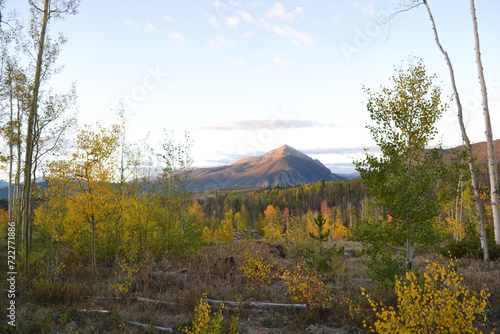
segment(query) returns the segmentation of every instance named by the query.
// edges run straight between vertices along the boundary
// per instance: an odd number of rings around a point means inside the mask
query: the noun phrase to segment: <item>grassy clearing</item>
[[[279,276],[285,270],[294,270],[298,263],[307,263],[307,255],[299,249],[285,247],[286,258],[281,257],[266,241],[242,240],[233,242],[204,246],[200,252],[189,258],[165,257],[157,263],[146,255],[136,263],[101,264],[95,273],[81,259],[71,258],[70,254],[63,260],[65,265],[57,277],[36,276],[29,284],[20,280],[17,315],[19,320],[18,333],[132,333],[157,332],[152,328],[137,327],[130,322],[176,329],[190,325],[194,316],[193,312],[203,294],[209,299],[241,302],[237,312],[230,304],[223,308],[223,325],[229,326],[230,318],[238,312],[238,333],[364,333],[363,320],[372,325],[376,317],[367,299],[360,294],[363,286],[372,300],[381,301],[386,305],[396,305],[396,297],[394,291],[386,289],[369,279],[362,261],[360,244],[344,240],[330,241],[346,248],[356,250],[356,257],[339,257],[332,268],[317,277],[326,288],[331,299],[326,309],[296,308],[272,308],[249,306],[248,302],[259,302],[289,304],[295,302],[288,293],[287,286]],[[489,328],[500,327],[500,261],[486,263],[476,260],[459,260],[456,269],[463,274],[467,287],[476,292],[488,285],[491,295],[488,306]],[[268,265],[270,279],[259,287],[239,269],[250,256],[261,258],[263,264]],[[426,258],[445,264],[447,259],[435,255],[420,253],[416,260],[417,271],[421,271],[425,266]],[[209,303],[212,312],[218,310],[220,305]],[[140,297],[162,302],[143,301]],[[110,311],[102,314],[96,310]]]

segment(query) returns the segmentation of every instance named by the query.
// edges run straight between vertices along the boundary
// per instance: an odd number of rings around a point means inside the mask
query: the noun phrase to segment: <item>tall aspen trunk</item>
[[[427,9],[432,24],[436,42],[439,49],[444,56],[448,66],[453,90],[457,107],[458,119],[468,158],[468,162],[475,201],[475,207],[478,227],[479,227],[480,240],[482,249],[484,254],[484,260],[489,261],[489,252],[487,242],[487,234],[483,214],[483,205],[479,190],[478,180],[475,169],[475,158],[472,152],[472,148],[468,137],[463,119],[462,107],[459,94],[456,85],[453,67],[447,53],[442,46],[439,39],[436,26],[428,4],[426,0],[423,1]]]
[[[9,155],[9,168],[8,191],[8,216],[9,222],[13,222],[13,195],[12,190],[13,160],[14,156],[13,155],[14,136],[13,121],[13,93],[14,95],[13,88],[12,75],[12,71],[9,71],[11,76],[10,81],[9,93],[10,101],[10,132]],[[16,234],[20,232],[16,229]]]
[[[45,0],[44,5],[44,12],[38,45],[38,50],[33,92],[28,120],[28,127],[26,135],[26,149],[24,173],[24,179],[22,195],[22,210],[21,217],[23,229],[23,239],[25,247],[25,273],[28,278],[30,274],[29,270],[31,246],[31,225],[32,197],[32,190],[31,179],[33,164],[34,136],[35,121],[38,108],[38,99],[41,77],[43,56],[47,23],[50,17],[50,13],[49,8],[50,4],[50,0]]]
[[[483,68],[481,58],[480,46],[476,13],[474,2],[474,0],[471,0],[471,12],[473,23],[475,42],[476,60],[478,69],[479,79],[481,87],[483,111],[485,122],[487,143],[488,163],[490,181],[492,213],[494,225],[495,241],[497,245],[500,245],[500,216],[497,163],[495,156],[493,138],[489,110],[488,106],[487,91]]]

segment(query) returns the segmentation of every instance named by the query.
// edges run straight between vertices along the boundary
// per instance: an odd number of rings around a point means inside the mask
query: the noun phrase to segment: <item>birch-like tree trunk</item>
[[[457,107],[458,119],[468,158],[468,163],[475,200],[475,204],[477,223],[479,228],[480,240],[484,255],[484,259],[485,261],[489,260],[489,254],[487,242],[487,234],[483,214],[483,205],[479,190],[478,180],[475,168],[475,158],[472,152],[471,144],[467,134],[463,118],[463,112],[459,94],[457,89],[453,67],[450,58],[440,42],[438,35],[436,26],[429,6],[426,0],[423,0],[424,3],[427,9],[433,28],[436,43],[439,49],[444,56],[449,70],[452,86]]]
[[[497,165],[495,156],[494,147],[488,103],[487,94],[487,90],[481,58],[480,46],[477,21],[476,12],[474,2],[474,0],[471,0],[471,12],[473,23],[475,43],[476,60],[481,88],[483,111],[485,122],[487,143],[488,163],[490,181],[492,213],[493,217],[495,237],[495,241],[497,245],[500,245],[500,213],[499,200],[498,177]]]
[[[24,171],[24,177],[22,197],[22,213],[23,239],[25,247],[25,274],[29,278],[29,265],[31,246],[30,242],[31,220],[32,188],[31,183],[34,143],[34,124],[38,107],[38,100],[41,78],[43,54],[45,43],[46,29],[50,16],[50,0],[44,0],[44,12],[38,45],[38,50],[32,96],[28,121],[28,126],[26,136],[26,149]]]

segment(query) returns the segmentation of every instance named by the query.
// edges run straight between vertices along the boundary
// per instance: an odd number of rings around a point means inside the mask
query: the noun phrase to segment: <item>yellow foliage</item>
[[[266,284],[270,284],[271,279],[275,276],[271,272],[274,266],[273,264],[263,264],[263,258],[259,257],[254,257],[250,256],[248,252],[245,252],[245,262],[239,268],[243,273],[249,277],[251,283],[253,288],[262,288]]]
[[[269,205],[264,212],[265,216],[265,224],[263,228],[265,238],[277,242],[282,242],[284,238],[283,233],[283,225],[281,221],[281,212],[275,208],[271,205]]]
[[[126,278],[125,282],[121,283],[120,282],[112,284],[110,286],[116,294],[126,295],[127,294],[131,291],[132,286],[135,281],[136,280],[131,277],[135,274],[139,272],[139,268],[132,268],[124,259],[120,259],[118,263],[123,273],[125,274]]]
[[[118,135],[121,129],[117,126],[113,126],[110,130],[103,128],[97,124],[95,128],[88,126],[78,132],[76,142],[76,150],[69,160],[56,160],[48,164],[50,174],[48,180],[50,187],[47,191],[48,196],[56,200],[67,207],[69,211],[68,221],[75,225],[74,229],[80,232],[86,229],[81,227],[83,221],[90,224],[92,229],[92,265],[95,266],[96,249],[96,236],[99,232],[98,228],[107,228],[101,224],[117,211],[116,202],[116,195],[111,184],[114,172],[112,155],[118,146]],[[81,236],[76,232],[77,239],[81,240]]]
[[[203,229],[202,239],[205,245],[206,244],[212,244],[215,240],[215,231],[208,226],[205,226]]]
[[[357,304],[355,305],[351,299],[347,297],[343,296],[343,301],[348,305],[349,309],[349,317],[350,315],[351,319],[354,319],[356,315],[360,313],[362,309],[361,306],[362,305]]]
[[[332,234],[333,238],[339,239],[342,238],[347,238],[347,237],[349,233],[349,229],[339,222],[338,221],[335,225],[334,229]]]
[[[225,217],[224,218],[221,222],[221,226],[220,227],[216,232],[215,234],[217,238],[218,238],[222,241],[229,241],[233,240],[234,235],[235,231],[234,225],[233,214],[232,210],[229,210],[229,211],[225,213]]]
[[[231,318],[231,322],[228,331],[224,331],[222,323],[224,319],[222,312],[224,308],[223,304],[217,312],[212,312],[206,300],[206,294],[203,294],[199,302],[194,311],[194,317],[191,328],[186,327],[178,329],[187,334],[217,334],[228,333],[233,334],[237,333],[238,317],[239,319],[238,312]]]
[[[292,298],[293,302],[306,304],[308,307],[313,309],[329,307],[333,299],[323,281],[320,280],[321,276],[315,272],[312,272],[299,263],[295,269],[291,271],[289,270],[284,270],[282,274],[278,276],[284,281],[287,288],[286,294]]]
[[[380,308],[374,301],[368,299],[376,313],[377,319],[371,332],[384,333],[481,333],[478,329],[478,325],[486,321],[485,310],[488,294],[486,290],[481,290],[479,294],[470,291],[463,283],[463,277],[454,270],[453,264],[451,260],[449,265],[445,267],[433,262],[427,266],[423,275],[424,283],[419,283],[414,272],[407,272],[405,279],[397,279],[395,288],[398,299],[398,308],[386,307],[380,304]],[[361,294],[365,295],[364,289]]]

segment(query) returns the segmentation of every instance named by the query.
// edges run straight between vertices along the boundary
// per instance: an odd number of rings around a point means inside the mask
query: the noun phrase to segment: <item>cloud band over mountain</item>
[[[277,129],[291,129],[315,127],[334,127],[338,125],[334,124],[322,123],[314,121],[291,119],[278,119],[274,120],[264,119],[259,119],[255,120],[250,120],[232,121],[224,122],[217,124],[204,126],[199,128],[206,130],[220,130],[224,131],[231,130],[241,130],[254,131],[265,128],[266,129],[276,130]]]

